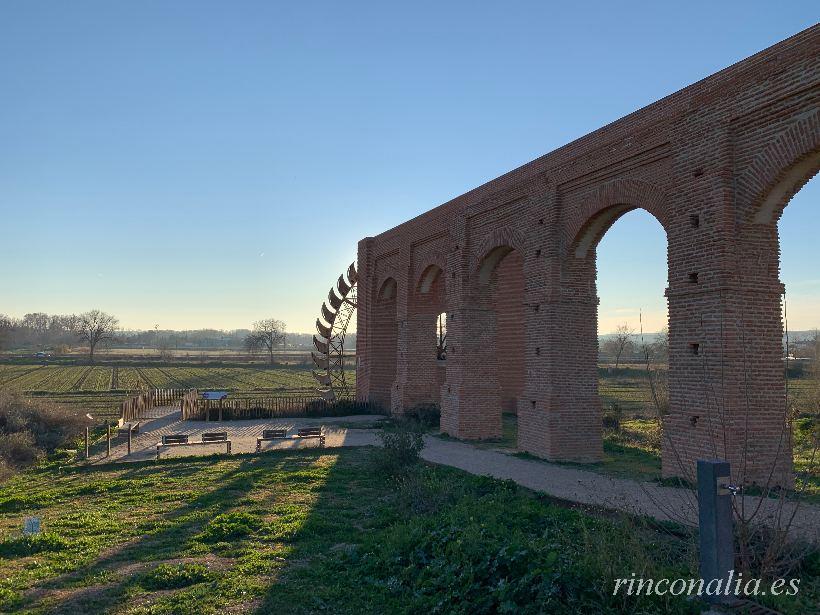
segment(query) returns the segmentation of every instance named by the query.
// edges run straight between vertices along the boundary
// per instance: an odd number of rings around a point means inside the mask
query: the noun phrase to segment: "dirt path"
[[[697,526],[697,505],[695,494],[687,489],[668,487],[655,483],[606,476],[590,471],[537,460],[523,459],[505,453],[476,447],[470,444],[426,435],[422,457],[429,462],[450,466],[475,474],[513,481],[526,488],[568,501]],[[380,445],[376,429],[348,429],[344,425],[354,423],[365,425],[378,421],[380,417],[365,415],[336,418],[269,419],[235,422],[180,421],[177,408],[169,408],[157,418],[144,421],[140,433],[132,442],[132,455],[128,456],[125,442],[120,442],[113,448],[111,457],[92,457],[92,464],[151,459],[156,457],[156,444],[164,433],[187,433],[195,441],[206,431],[228,431],[233,453],[246,453],[255,451],[257,437],[264,428],[288,429],[291,433],[303,426],[323,425],[328,447],[365,446]],[[820,544],[820,506],[803,504],[796,508],[789,503],[779,511],[777,500],[739,495],[734,502],[750,511],[760,504],[757,520],[767,525],[775,524],[775,517],[779,514],[791,515],[794,511],[793,534]],[[188,446],[162,452],[162,456],[193,455],[224,451],[220,446]],[[316,445],[313,441],[288,441],[263,445],[266,449],[297,448]]]

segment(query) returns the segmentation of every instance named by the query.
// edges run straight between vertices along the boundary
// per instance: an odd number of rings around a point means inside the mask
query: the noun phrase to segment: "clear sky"
[[[239,328],[265,316],[283,319],[292,331],[310,331],[328,287],[355,256],[357,239],[380,232],[814,24],[820,12],[815,2],[494,3],[75,1],[4,0],[0,8],[0,312],[18,316],[31,311],[63,313],[99,308],[117,315],[126,328]],[[599,247],[602,333],[643,309],[648,331],[662,326],[666,238],[654,219],[637,211],[618,221]],[[808,186],[788,208],[783,220],[784,278],[789,287],[792,329],[820,326],[816,238],[820,225],[820,188]],[[636,252],[638,233],[648,239]]]

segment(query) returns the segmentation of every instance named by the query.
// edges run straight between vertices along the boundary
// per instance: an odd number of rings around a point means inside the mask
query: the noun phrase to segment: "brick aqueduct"
[[[602,459],[602,423],[597,378],[596,246],[606,231],[623,214],[639,207],[651,213],[665,229],[668,244],[669,410],[663,419],[662,463],[664,476],[690,476],[697,458],[727,457],[740,480],[788,484],[793,480],[789,432],[785,425],[785,382],[783,362],[778,220],[790,198],[820,169],[820,26],[815,26],[377,236],[358,242],[357,396],[384,404],[396,413],[423,401],[441,404],[441,431],[465,440],[500,437],[502,409],[518,410],[518,448],[548,459],[588,462]],[[436,360],[435,342],[437,314],[447,314],[448,345],[446,361]]]

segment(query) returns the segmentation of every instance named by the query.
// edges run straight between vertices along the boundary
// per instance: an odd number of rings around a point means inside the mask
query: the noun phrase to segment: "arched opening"
[[[392,388],[396,377],[397,355],[397,325],[396,316],[397,294],[397,281],[391,277],[383,281],[376,294],[376,299],[373,306],[372,355],[370,401],[381,406],[386,409],[390,409]]]
[[[446,376],[444,362],[438,360],[437,342],[439,315],[446,310],[446,300],[445,277],[440,266],[432,264],[424,268],[414,287],[414,291],[409,298],[406,322],[406,371],[402,376],[401,404],[405,412],[422,405],[427,406],[440,404],[441,388]]]
[[[502,432],[510,439],[515,440],[516,422],[515,417],[525,384],[525,345],[526,333],[524,307],[524,282],[523,257],[521,253],[509,246],[499,246],[489,251],[480,264],[478,272],[482,304],[492,315],[483,334],[486,338],[487,349],[490,360],[484,364],[495,373],[489,375],[489,380],[498,382],[498,407],[495,411],[502,415]]]
[[[820,425],[820,299],[820,273],[817,268],[820,260],[816,243],[820,224],[820,177],[805,181],[820,168],[820,157],[808,158],[814,165],[808,168],[805,162],[796,166],[800,171],[788,173],[785,180],[790,189],[785,193],[781,186],[772,191],[789,197],[773,211],[768,224],[776,223],[779,252],[778,273],[784,289],[782,308],[784,373],[786,381],[786,411],[791,423],[790,441],[783,444],[784,453],[791,452],[795,477],[795,486],[807,493],[820,493],[820,452],[816,438]],[[796,184],[789,180],[799,175],[803,179]],[[759,211],[754,220],[762,219]]]
[[[580,232],[573,245],[575,283],[581,288],[587,283],[591,297],[590,316],[592,320],[586,335],[597,350],[595,372],[587,375],[596,388],[600,424],[606,463],[618,464],[641,459],[646,461],[635,466],[647,478],[661,476],[661,418],[668,410],[668,308],[665,293],[668,286],[668,240],[664,227],[651,212],[628,204],[614,204],[595,215]]]

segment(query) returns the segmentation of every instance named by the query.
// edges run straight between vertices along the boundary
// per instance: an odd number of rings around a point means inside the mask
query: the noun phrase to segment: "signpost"
[[[228,393],[224,391],[208,391],[201,393],[204,400],[219,400],[219,421],[222,422],[222,402],[228,395]],[[206,406],[205,416],[208,423],[210,414],[210,407]]]
[[[225,399],[228,395],[228,393],[223,391],[207,391],[202,393],[203,399],[208,400],[221,400]]]
[[[728,462],[721,460],[697,460],[700,556],[700,576],[707,585],[717,581],[722,588],[731,581],[734,567],[733,522],[731,498],[737,487],[729,484],[730,466]],[[715,596],[707,594],[707,600],[712,603],[731,602],[737,598],[729,595],[729,587]]]

